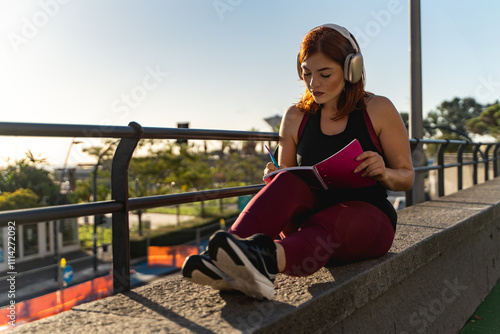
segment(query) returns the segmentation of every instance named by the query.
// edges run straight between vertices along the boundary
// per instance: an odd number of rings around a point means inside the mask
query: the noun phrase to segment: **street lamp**
[[[97,162],[94,167],[93,176],[93,201],[96,202],[97,200],[97,172],[102,158],[113,145],[120,141],[116,140],[110,142],[103,147],[98,154]],[[94,272],[98,271],[97,270],[97,224],[99,220],[102,215],[94,215],[93,238],[93,253],[94,257],[93,262]]]
[[[65,194],[67,193],[69,189],[63,189],[63,188],[66,183],[66,179],[65,181],[67,170],[67,166],[71,151],[73,145],[83,143],[82,141],[78,141],[73,138],[72,142],[71,142],[66,155],[63,167],[61,174],[60,180],[59,193]]]
[[[65,179],[66,175],[68,161],[73,145],[83,143],[82,141],[78,141],[73,138],[68,149],[65,159],[60,179],[59,190],[57,193],[56,201],[56,205],[59,205],[60,196],[63,192],[62,188],[65,183]],[[55,259],[56,263],[59,263],[61,259],[59,251],[59,243],[60,221],[55,219],[53,227],[54,243],[54,247]],[[58,271],[56,268],[56,281],[58,277]],[[66,191],[64,194],[68,193]]]

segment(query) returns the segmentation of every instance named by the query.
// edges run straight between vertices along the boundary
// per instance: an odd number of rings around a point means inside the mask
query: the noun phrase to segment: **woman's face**
[[[343,69],[339,64],[320,52],[310,56],[301,64],[304,83],[313,96],[316,103],[321,104],[330,104],[336,109],[338,99],[345,86]]]

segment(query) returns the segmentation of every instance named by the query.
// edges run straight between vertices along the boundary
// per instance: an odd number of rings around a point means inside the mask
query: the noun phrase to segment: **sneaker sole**
[[[192,272],[192,276],[191,278],[187,277],[182,278],[193,283],[201,285],[206,285],[216,290],[220,290],[227,291],[234,290],[236,289],[232,287],[223,280],[215,280],[210,277],[206,275],[202,272],[198,270],[196,270]]]
[[[231,275],[239,284],[239,290],[248,296],[258,299],[265,299],[272,300],[274,296],[274,284],[257,269],[244,254],[238,246],[229,238],[225,238],[227,244],[236,255],[243,264],[243,265],[238,264],[220,245],[215,247],[216,255],[213,261],[221,270],[227,273],[231,273]]]
[[[223,279],[215,279],[205,274],[200,270],[196,269],[191,272],[191,277],[183,276],[183,280],[184,279],[193,283],[202,285],[206,285],[211,287],[217,290],[224,290],[228,291],[237,289],[236,285],[229,283]],[[203,264],[210,270],[211,270],[219,275],[220,274],[216,272],[220,270],[211,264],[203,260],[202,259]]]

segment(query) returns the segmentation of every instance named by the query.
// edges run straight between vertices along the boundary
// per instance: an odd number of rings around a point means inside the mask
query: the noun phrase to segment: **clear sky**
[[[189,122],[191,128],[250,130],[271,131],[263,119],[283,112],[298,100],[304,89],[296,74],[296,56],[301,39],[311,28],[328,22],[345,26],[359,41],[364,56],[368,90],[391,99],[399,111],[409,111],[409,32],[408,1],[390,0],[316,0],[306,1],[220,0],[43,0],[35,1],[3,0],[0,4],[0,121],[19,122],[126,125],[133,120],[144,126],[176,127],[178,122]],[[500,97],[500,27],[498,23],[500,1],[496,0],[424,0],[421,6],[422,28],[423,104],[424,114],[453,97],[473,97],[482,103],[491,103]],[[23,157],[28,148],[37,156],[48,158],[51,162],[62,164],[73,139],[0,138],[1,152],[0,164]],[[81,149],[85,144],[72,146],[69,162],[76,163],[84,158]],[[99,144],[95,139],[86,144]]]

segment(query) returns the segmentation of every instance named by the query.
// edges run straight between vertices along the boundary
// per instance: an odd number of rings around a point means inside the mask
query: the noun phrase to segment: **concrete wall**
[[[485,198],[477,193],[466,202],[459,201],[458,197],[418,206],[431,212],[445,210],[452,205],[458,211],[476,211],[476,214],[464,219],[453,227],[431,236],[412,247],[399,256],[409,256],[407,264],[411,264],[413,272],[405,279],[394,285],[379,297],[366,304],[338,323],[325,327],[325,333],[458,333],[471,315],[492,289],[500,277],[500,205],[486,209],[482,208]],[[437,221],[443,219],[437,212],[434,227],[439,228]],[[443,212],[454,217],[458,212]],[[401,228],[406,231],[409,225]]]

